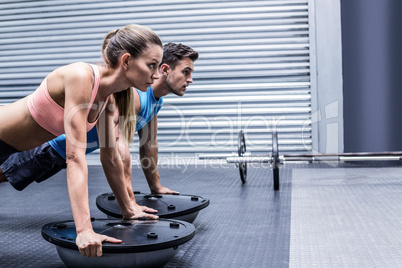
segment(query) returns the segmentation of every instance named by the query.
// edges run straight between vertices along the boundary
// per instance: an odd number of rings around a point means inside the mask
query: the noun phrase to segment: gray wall
[[[305,152],[312,149],[311,102],[311,76],[315,76],[318,68],[324,74],[328,69],[320,65],[311,72],[310,63],[314,53],[309,48],[317,43],[308,34],[314,31],[314,14],[309,10],[315,0],[265,0],[261,1],[235,0],[161,0],[151,1],[78,0],[0,1],[0,105],[12,102],[31,93],[48,73],[57,67],[77,61],[96,62],[101,61],[99,47],[106,33],[130,23],[142,24],[150,27],[160,36],[163,42],[181,42],[194,48],[201,54],[195,65],[194,83],[182,98],[172,95],[164,97],[164,107],[158,115],[158,144],[160,153],[194,156],[199,153],[237,152],[238,134],[240,129],[245,130],[248,152],[271,152],[271,131],[276,128],[279,133],[280,150],[284,152]],[[325,43],[320,50],[320,41],[316,50],[322,51],[323,57],[318,57],[317,64],[329,54]],[[317,83],[320,90],[331,91],[331,87]],[[138,152],[136,140],[131,151]],[[314,107],[320,106],[314,102]]]
[[[402,55],[402,34],[401,30],[402,22],[401,17],[402,1],[398,0],[341,0],[342,24],[342,35],[344,95],[344,147],[346,152],[371,151],[402,151],[402,132],[401,121],[402,107],[401,103],[402,97],[402,69],[401,65]]]

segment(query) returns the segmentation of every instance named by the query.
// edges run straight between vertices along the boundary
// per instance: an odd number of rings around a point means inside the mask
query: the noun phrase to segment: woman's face
[[[162,47],[154,44],[149,44],[147,48],[143,51],[141,55],[136,58],[130,58],[127,73],[127,77],[134,87],[144,92],[153,84],[154,80],[159,78],[158,67],[162,59],[163,51]]]

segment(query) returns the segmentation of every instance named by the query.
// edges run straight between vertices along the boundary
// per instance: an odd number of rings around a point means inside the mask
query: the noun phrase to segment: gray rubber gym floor
[[[281,190],[273,192],[271,171],[267,168],[255,165],[249,166],[247,184],[242,185],[237,170],[231,165],[220,167],[197,165],[173,168],[159,167],[163,184],[184,194],[199,195],[210,199],[210,205],[199,213],[198,217],[194,222],[196,233],[194,239],[179,247],[177,255],[165,267],[365,267],[402,267],[402,166],[364,166],[345,164],[335,167],[324,164],[298,164],[286,165],[281,171]],[[65,172],[61,172],[47,181],[29,186],[25,191],[18,192],[7,183],[0,184],[0,267],[65,267],[59,258],[54,246],[41,238],[41,226],[50,222],[72,219],[65,179]],[[98,195],[110,191],[100,166],[89,166],[90,209],[93,217],[106,218],[96,207],[95,200]],[[134,166],[133,185],[135,190],[149,192],[141,170]]]

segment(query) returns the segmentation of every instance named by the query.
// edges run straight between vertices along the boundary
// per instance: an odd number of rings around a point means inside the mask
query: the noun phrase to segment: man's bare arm
[[[139,148],[140,159],[143,171],[148,183],[151,193],[155,194],[178,193],[175,191],[173,191],[168,188],[161,185],[159,172],[157,167],[158,161],[158,152],[157,129],[157,116],[154,116],[149,123],[141,129],[137,131],[140,139],[140,150]]]

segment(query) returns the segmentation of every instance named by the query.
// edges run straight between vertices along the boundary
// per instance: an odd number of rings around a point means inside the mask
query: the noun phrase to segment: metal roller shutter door
[[[166,96],[164,107],[159,114],[158,140],[161,154],[181,154],[231,152],[237,149],[237,132],[241,129],[245,130],[248,151],[257,152],[271,151],[270,132],[274,126],[280,133],[280,150],[284,152],[296,152],[310,150],[312,145],[311,130],[311,106],[309,12],[308,0],[234,1],[93,1],[8,1],[0,5],[0,104],[5,104],[25,96],[33,91],[45,76],[56,67],[76,61],[100,62],[100,45],[107,31],[132,23],[147,25],[158,33],[164,42],[180,42],[192,47],[201,54],[195,65],[194,82],[188,89],[184,97]],[[135,142],[133,152],[138,150]]]

